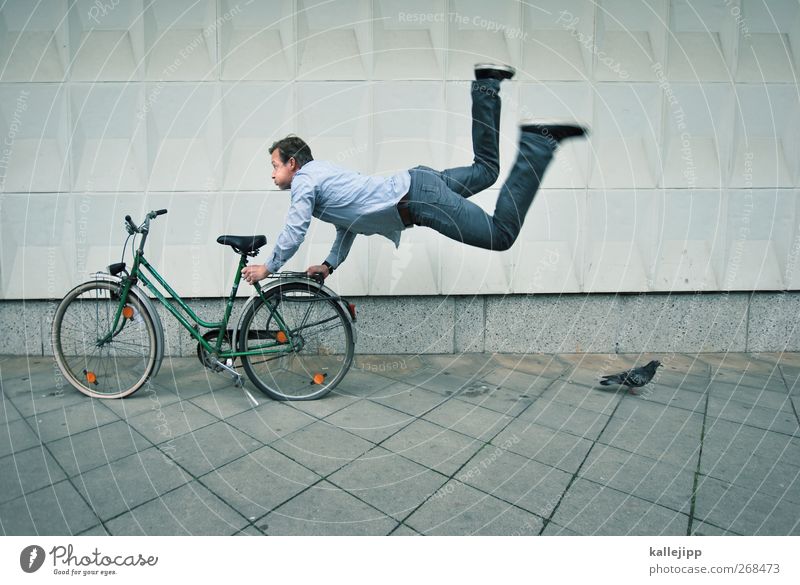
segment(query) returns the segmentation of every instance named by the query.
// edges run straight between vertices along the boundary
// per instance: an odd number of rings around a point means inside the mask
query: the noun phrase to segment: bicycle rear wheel
[[[354,343],[351,323],[339,302],[315,286],[302,283],[286,283],[265,292],[266,303],[259,299],[252,304],[243,318],[238,338],[238,351],[249,351],[260,346],[267,346],[261,354],[242,356],[243,366],[250,380],[262,391],[277,400],[310,400],[320,398],[332,390],[343,378],[351,366],[354,352]]]
[[[134,295],[129,294],[115,333],[111,331],[120,302],[121,286],[115,282],[90,281],[78,286],[67,294],[57,308],[52,326],[52,344],[57,363],[65,378],[79,391],[89,396],[99,398],[122,398],[133,394],[147,382],[155,367],[157,349],[155,327],[150,315]]]

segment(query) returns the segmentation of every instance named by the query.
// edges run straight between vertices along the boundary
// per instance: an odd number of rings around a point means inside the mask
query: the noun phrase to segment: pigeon
[[[662,365],[660,361],[656,360],[652,360],[646,366],[631,369],[620,373],[604,376],[600,383],[605,386],[612,385],[623,385],[629,388],[630,393],[635,395],[638,393],[633,389],[644,386],[652,380],[658,368]]]

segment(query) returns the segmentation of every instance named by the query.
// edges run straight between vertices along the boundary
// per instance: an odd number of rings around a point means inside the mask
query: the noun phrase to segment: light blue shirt
[[[334,267],[338,267],[346,258],[357,234],[381,234],[399,246],[400,232],[405,228],[396,206],[399,200],[408,192],[410,185],[410,173],[406,171],[387,177],[366,176],[325,161],[314,160],[307,163],[294,175],[291,185],[291,201],[284,228],[278,237],[271,256],[265,264],[270,273],[275,273],[294,255],[304,239],[313,216],[336,226],[336,238],[326,261]]]

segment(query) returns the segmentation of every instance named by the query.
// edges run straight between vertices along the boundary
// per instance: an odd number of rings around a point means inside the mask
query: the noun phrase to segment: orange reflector
[[[87,381],[92,384],[96,384],[97,380],[96,375],[92,372],[90,371],[86,373],[86,375]]]
[[[320,385],[324,383],[325,379],[325,374],[321,373],[315,373],[313,377],[313,382],[318,385]]]
[[[132,319],[134,315],[134,309],[130,306],[126,305],[122,310],[122,316],[127,319]]]
[[[354,322],[356,319],[356,305],[353,303],[349,303],[347,306],[350,314]]]
[[[286,334],[282,331],[278,331],[276,335],[276,340],[280,343],[286,343],[288,342],[288,338]]]

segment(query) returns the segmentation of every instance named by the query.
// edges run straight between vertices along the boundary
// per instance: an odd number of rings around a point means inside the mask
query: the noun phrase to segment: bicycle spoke
[[[143,385],[152,371],[155,363],[155,332],[153,324],[145,310],[133,296],[126,301],[126,306],[131,306],[137,316],[135,322],[119,316],[118,329],[113,336],[108,336],[119,308],[119,295],[113,292],[120,286],[115,283],[99,281],[86,283],[73,289],[58,307],[54,321],[54,347],[58,363],[66,377],[77,389],[91,396],[110,397],[126,396]]]
[[[291,283],[269,291],[270,299],[267,303],[258,303],[252,306],[250,314],[245,316],[240,341],[246,349],[251,340],[251,332],[278,329],[287,335],[291,350],[277,354],[269,355],[244,356],[242,362],[248,375],[258,387],[275,398],[284,399],[310,399],[324,395],[342,379],[350,365],[353,353],[351,329],[347,318],[338,303],[317,289],[300,283]]]

